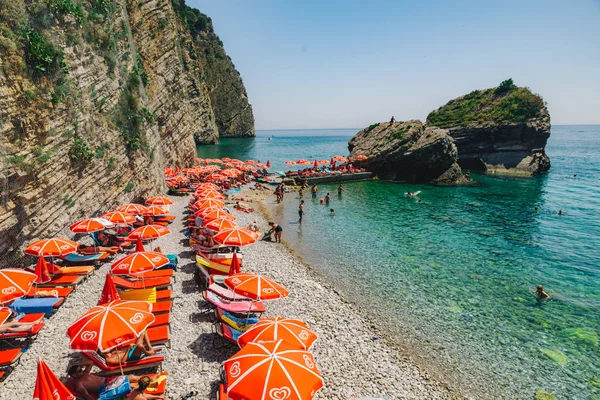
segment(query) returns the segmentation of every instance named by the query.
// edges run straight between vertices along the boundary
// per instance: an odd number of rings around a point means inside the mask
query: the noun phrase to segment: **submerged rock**
[[[539,390],[537,390],[535,394],[535,400],[557,400],[557,398],[552,394],[551,393],[541,389]]]
[[[557,350],[553,350],[544,348],[540,348],[540,352],[542,353],[549,358],[559,364],[564,364],[568,361],[568,357],[563,353]]]
[[[532,93],[528,88],[518,87],[509,79],[496,88],[475,91],[450,101],[445,105],[430,113],[427,118],[427,124],[447,129],[454,140],[458,149],[458,161],[461,167],[483,172],[506,175],[529,176],[548,171],[551,163],[544,150],[550,133],[550,117],[542,97]]]
[[[459,182],[463,179],[460,168],[456,161],[458,153],[454,141],[448,134],[447,130],[435,127],[429,127],[417,120],[391,123],[377,123],[366,128],[357,133],[349,142],[350,158],[354,159],[357,155],[365,155],[367,159],[356,164],[376,173],[380,178],[400,180],[411,182],[433,182],[450,184]]]

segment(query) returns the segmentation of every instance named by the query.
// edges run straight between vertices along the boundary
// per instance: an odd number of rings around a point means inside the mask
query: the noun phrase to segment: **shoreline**
[[[391,328],[390,324],[382,323],[366,308],[362,304],[347,296],[335,283],[308,261],[286,240],[284,235],[281,245],[271,243],[272,246],[282,247],[287,254],[303,267],[307,275],[307,279],[314,281],[332,293],[339,301],[343,303],[365,321],[365,326],[371,335],[378,338],[370,343],[382,344],[388,354],[394,354],[390,357],[396,358],[402,366],[412,368],[411,374],[416,374],[415,381],[426,381],[431,392],[423,393],[417,398],[439,398],[458,399],[469,398],[454,385],[450,385],[439,376],[439,372],[423,366],[423,357],[416,357],[415,351],[410,351],[408,343],[393,339],[397,335]],[[271,194],[270,191],[251,191],[246,188],[241,193],[237,193],[236,198],[242,197],[254,207],[254,211],[265,221],[273,220],[272,213],[272,205],[267,203],[267,197]],[[374,393],[363,395],[367,397],[381,396],[381,394]],[[369,369],[378,370],[378,364],[369,365]],[[405,398],[407,397],[395,395],[388,395],[388,398]],[[321,398],[318,394],[316,398]]]

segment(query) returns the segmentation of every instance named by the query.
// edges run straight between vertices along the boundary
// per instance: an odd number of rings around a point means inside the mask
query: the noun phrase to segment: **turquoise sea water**
[[[298,194],[289,194],[282,205],[273,205],[274,216],[284,226],[284,237],[318,270],[336,282],[342,290],[362,304],[368,305],[396,331],[400,342],[415,343],[415,356],[468,393],[488,398],[532,398],[536,390],[544,389],[563,399],[589,399],[600,398],[600,195],[600,126],[555,126],[546,149],[553,163],[549,174],[531,179],[511,179],[474,175],[477,185],[466,187],[442,187],[378,181],[347,183],[342,197],[337,197],[336,186],[322,185],[319,189],[320,198],[329,190],[333,199],[328,207],[305,195],[306,215],[301,226],[297,223]],[[249,158],[272,161],[273,170],[284,169],[283,161],[304,158],[327,158],[335,154],[347,155],[347,140],[358,130],[335,130],[331,131],[259,132],[256,139],[223,140],[220,145],[199,147],[199,156]],[[542,284],[553,300],[539,303],[533,293],[537,284]],[[422,203],[405,197],[404,192],[420,190]],[[334,208],[336,216],[329,216],[329,208]],[[561,208],[565,215],[556,215]]]

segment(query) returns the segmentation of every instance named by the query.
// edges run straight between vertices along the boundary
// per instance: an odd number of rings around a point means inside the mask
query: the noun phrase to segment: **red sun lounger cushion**
[[[45,325],[44,323],[40,323],[34,325],[32,330],[30,331],[19,332],[3,333],[0,334],[0,340],[15,339],[20,339],[24,338],[33,337],[37,335]]]
[[[163,302],[152,303],[152,313],[156,314],[169,313],[172,307],[172,301],[161,301]]]
[[[0,367],[6,367],[11,366],[17,363],[22,355],[21,348],[15,348],[13,349],[4,350],[0,351]]]
[[[169,312],[164,314],[159,314],[155,315],[155,321],[149,326],[151,327],[155,327],[163,325],[168,325],[170,322],[170,316]]]

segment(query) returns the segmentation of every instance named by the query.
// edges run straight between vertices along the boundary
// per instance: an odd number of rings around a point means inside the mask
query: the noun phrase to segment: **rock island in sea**
[[[550,161],[545,152],[545,146],[550,133],[550,117],[543,99],[526,88],[514,85],[512,79],[508,79],[495,88],[475,90],[468,94],[454,99],[428,115],[426,123],[416,120],[401,122],[390,121],[373,124],[357,133],[350,141],[348,146],[352,157],[362,154],[368,158],[362,164],[382,178],[416,182],[429,182],[449,184],[463,183],[465,179],[461,173],[461,168],[492,174],[520,176],[531,176],[545,172],[550,168]]]

